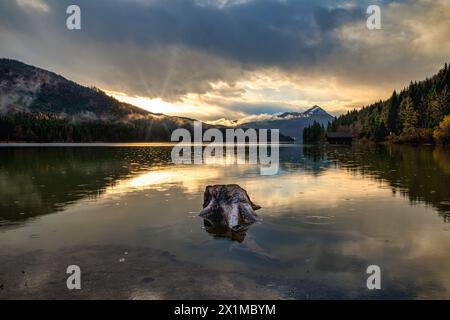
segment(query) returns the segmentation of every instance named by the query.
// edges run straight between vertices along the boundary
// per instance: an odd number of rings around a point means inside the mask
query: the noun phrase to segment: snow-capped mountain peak
[[[314,116],[327,116],[332,117],[328,112],[319,106],[316,105],[312,107],[303,112],[286,112],[278,116],[278,118],[286,119],[287,118],[304,118]]]
[[[316,105],[303,112],[303,114],[308,116],[317,115],[329,115],[328,112],[323,109],[319,106]]]

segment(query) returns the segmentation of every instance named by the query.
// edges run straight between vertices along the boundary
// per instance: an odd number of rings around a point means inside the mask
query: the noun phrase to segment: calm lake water
[[[170,146],[120,146],[50,147],[0,147],[0,298],[36,298],[205,299],[223,298],[322,299],[372,298],[407,299],[450,298],[450,151],[431,147],[383,146],[324,147],[286,146],[280,148],[281,168],[276,176],[261,176],[258,166],[228,164],[178,165],[170,164]],[[262,209],[257,212],[264,221],[252,225],[242,238],[232,240],[207,228],[198,214],[202,207],[204,188],[212,184],[239,184]],[[66,267],[77,264],[82,269],[82,291],[69,291],[66,287]],[[366,286],[368,265],[377,265],[381,268],[382,290],[369,291]]]

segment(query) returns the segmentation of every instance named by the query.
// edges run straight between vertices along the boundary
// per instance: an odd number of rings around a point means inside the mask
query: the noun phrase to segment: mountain
[[[279,115],[275,115],[268,120],[255,121],[242,124],[239,127],[245,128],[268,129],[279,129],[281,134],[293,137],[296,141],[301,142],[304,128],[308,127],[316,122],[325,127],[335,119],[335,118],[319,106],[316,105],[303,112],[287,112]]]
[[[319,106],[316,105],[312,107],[303,112],[287,112],[282,114],[277,117],[279,118],[298,117],[302,117],[321,116],[332,116],[329,114],[323,109]]]
[[[166,142],[171,141],[171,133],[178,128],[183,128],[193,132],[194,119],[152,113],[132,105],[117,100],[94,87],[85,87],[54,73],[10,59],[0,59],[0,141],[47,142]],[[203,129],[216,128],[224,132],[227,127],[219,125],[210,125],[203,122]],[[292,138],[280,135],[280,142],[292,142]]]
[[[112,141],[116,142],[135,141],[170,141],[171,132],[177,128],[184,128],[191,129],[193,125],[193,119],[155,114],[126,103],[120,102],[94,87],[86,87],[70,81],[55,73],[31,66],[18,61],[7,59],[0,59],[0,141],[72,142]]]
[[[339,117],[331,124],[330,131],[352,131],[355,137],[378,141],[389,139],[395,142],[410,142],[415,143],[444,142],[450,140],[450,66],[446,63],[442,69],[435,75],[420,82],[412,82],[398,94],[395,90],[389,99],[372,104],[361,109],[351,111]]]

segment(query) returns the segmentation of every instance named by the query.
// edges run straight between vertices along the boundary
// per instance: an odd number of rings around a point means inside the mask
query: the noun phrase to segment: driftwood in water
[[[250,199],[246,191],[239,186],[234,184],[230,185],[221,185],[207,186],[204,195],[203,209],[200,213],[201,217],[207,220],[213,218],[222,217],[229,228],[233,230],[237,230],[245,226],[260,220],[255,211],[261,208],[260,206],[254,204]]]

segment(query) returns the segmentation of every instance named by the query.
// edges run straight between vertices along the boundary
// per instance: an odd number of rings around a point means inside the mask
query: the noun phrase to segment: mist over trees
[[[7,142],[170,142],[173,131],[177,129],[186,129],[193,134],[194,128],[194,119],[182,117],[170,116],[150,112],[129,104],[118,101],[96,87],[86,87],[66,79],[54,73],[13,60],[0,58],[0,141]],[[203,123],[204,130],[214,127],[224,133],[227,128],[223,126],[214,126]],[[294,142],[291,137],[279,134],[280,142]]]
[[[125,122],[111,122],[98,120],[88,121],[69,121],[65,119],[61,119],[47,113],[32,114],[26,113],[17,113],[6,115],[0,115],[0,141],[47,142],[158,142],[163,142],[170,141],[172,131],[180,127],[174,123],[163,120],[142,119]],[[191,130],[192,127],[186,125],[186,129]]]

